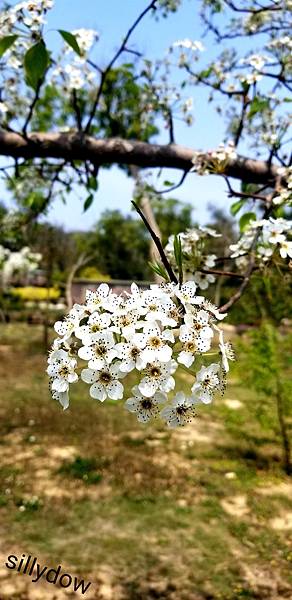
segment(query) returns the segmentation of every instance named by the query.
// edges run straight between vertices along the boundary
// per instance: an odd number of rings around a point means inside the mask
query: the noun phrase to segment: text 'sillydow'
[[[42,578],[48,582],[48,583],[55,584],[59,583],[60,586],[64,588],[68,588],[72,586],[74,592],[78,591],[85,595],[91,585],[91,582],[86,583],[83,579],[79,581],[77,577],[69,574],[65,572],[61,574],[62,568],[60,564],[56,569],[41,565],[36,561],[38,561],[37,557],[33,557],[29,555],[22,554],[20,559],[15,555],[9,555],[5,564],[7,568],[12,570],[16,569],[16,571],[29,576],[32,577],[32,582],[38,582]]]

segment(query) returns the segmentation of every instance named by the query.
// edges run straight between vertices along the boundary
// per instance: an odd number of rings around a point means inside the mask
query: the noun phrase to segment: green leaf
[[[174,241],[173,245],[174,249],[174,254],[177,266],[180,267],[182,266],[182,249],[181,240],[179,236],[177,235],[174,236]]]
[[[90,194],[85,201],[84,204],[83,209],[85,213],[90,207],[94,199],[94,195],[92,194]]]
[[[24,59],[24,67],[26,75],[26,81],[29,86],[36,90],[38,86],[42,80],[44,76],[49,63],[49,54],[46,48],[45,43],[41,40],[29,49],[26,53]]]
[[[213,71],[213,67],[211,66],[204,70],[203,70],[198,74],[199,78],[203,79],[207,79],[211,74]]]
[[[77,41],[77,40],[76,36],[69,32],[64,30],[58,30],[60,34],[67,44],[80,56],[82,56],[82,52]]]
[[[248,115],[248,119],[251,120],[255,114],[262,112],[266,109],[269,108],[269,101],[268,99],[260,98],[256,96],[251,103],[249,109]]]
[[[175,235],[174,240],[174,245],[173,243],[174,249],[174,254],[179,273],[179,281],[182,282],[183,280],[183,276],[182,255],[182,246],[180,237],[177,235]]]
[[[98,181],[94,176],[90,176],[88,179],[87,188],[92,190],[97,191],[98,187]]]
[[[157,274],[167,281],[169,281],[169,277],[167,273],[165,268],[159,263],[152,263],[150,262],[148,263],[151,269]]]
[[[237,214],[245,203],[247,201],[244,199],[240,199],[231,205],[230,210],[231,214],[234,216]]]
[[[256,214],[252,212],[248,212],[244,214],[243,214],[239,221],[239,225],[241,233],[243,233],[247,228],[250,222],[256,220]]]
[[[0,38],[0,58],[2,57],[7,50],[11,47],[18,37],[18,35],[10,35],[8,36],[7,36]]]
[[[174,182],[168,181],[170,180],[165,180],[163,183],[164,186],[170,187],[174,185]]]

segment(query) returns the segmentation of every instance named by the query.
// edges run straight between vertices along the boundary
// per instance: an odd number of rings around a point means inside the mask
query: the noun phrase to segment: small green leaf
[[[244,199],[240,199],[231,205],[230,210],[231,214],[234,216],[237,214],[245,203],[247,201]]]
[[[90,176],[88,179],[87,188],[92,190],[97,191],[98,187],[98,181],[94,176]]]
[[[163,183],[164,186],[170,187],[174,185],[174,183],[168,180],[165,180]]]
[[[260,112],[262,112],[266,109],[269,108],[269,101],[268,99],[260,98],[256,96],[251,103],[249,109],[248,115],[248,119],[250,120],[254,117],[253,116]]]
[[[173,246],[174,248],[174,254],[177,266],[180,267],[181,267],[182,263],[182,249],[181,240],[179,236],[175,234]]]
[[[60,34],[67,44],[80,56],[82,56],[82,53],[78,43],[77,40],[76,36],[69,32],[64,30],[58,30]]]
[[[24,59],[24,65],[26,76],[26,81],[29,86],[36,90],[38,86],[42,80],[44,76],[49,63],[49,54],[46,48],[45,43],[41,40],[29,49],[26,53]]]
[[[84,203],[84,206],[83,209],[85,213],[90,207],[94,199],[94,195],[92,194],[90,194],[87,198]]]
[[[167,281],[169,281],[169,278],[167,273],[164,267],[159,263],[152,263],[150,262],[148,263],[151,269],[157,274]]]
[[[18,37],[18,35],[10,35],[8,36],[7,36],[0,38],[0,59],[4,54],[14,43]]]
[[[243,214],[239,221],[239,225],[241,233],[243,233],[247,228],[251,221],[253,221],[257,218],[255,213],[251,212],[246,212],[248,213]]]

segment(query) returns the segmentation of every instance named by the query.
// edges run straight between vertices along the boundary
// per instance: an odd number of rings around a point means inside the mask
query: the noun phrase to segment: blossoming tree
[[[143,182],[142,168],[171,168],[180,172],[178,184],[171,187],[166,181],[164,192],[179,186],[194,172],[206,176],[220,175],[226,182],[228,196],[235,198],[230,211],[239,223],[239,238],[222,257],[207,253],[208,239],[221,233],[203,227],[180,233],[163,248],[149,206],[133,203],[156,245],[159,259],[152,269],[166,282],[142,292],[134,282],[130,294],[116,296],[105,283],[95,292],[88,292],[84,305],[75,305],[65,320],[56,324],[57,337],[49,357],[48,371],[53,396],[66,408],[69,402],[68,389],[80,378],[90,386],[90,395],[100,401],[121,399],[124,393],[123,380],[131,372],[136,372],[137,382],[125,404],[142,422],[158,414],[172,427],[183,424],[191,419],[198,404],[211,402],[215,391],[224,389],[229,360],[234,358],[232,350],[225,342],[218,323],[244,292],[255,272],[267,271],[275,265],[284,272],[292,256],[291,225],[288,218],[292,184],[291,160],[287,151],[291,78],[291,0],[203,0],[193,5],[200,11],[205,30],[219,45],[219,55],[207,65],[201,63],[202,40],[174,40],[165,57],[152,62],[131,46],[133,33],[145,18],[164,16],[180,8],[181,0],[152,0],[137,17],[106,66],[101,66],[95,57],[98,53],[98,33],[92,30],[56,31],[63,43],[60,53],[56,55],[50,50],[46,26],[47,14],[54,0],[26,0],[3,9],[0,16],[1,96],[0,154],[11,159],[0,168],[22,207],[20,218],[22,224],[44,212],[57,194],[64,194],[78,183],[86,189],[85,211],[91,204],[98,185],[98,173],[102,166],[117,163],[135,177],[141,195],[152,186]],[[192,99],[198,85],[210,90],[210,101],[218,103],[217,109],[228,121],[228,137],[207,153],[176,144],[176,118],[192,123]],[[201,293],[221,274],[239,281],[238,288],[223,306],[217,308]],[[194,379],[188,396],[178,391],[171,402],[166,395],[176,387],[175,374],[179,368],[187,369]],[[150,142],[162,120],[170,137],[164,145]],[[176,69],[181,75],[181,86],[171,78]],[[234,188],[233,179],[241,181],[240,190]],[[239,39],[247,42],[234,47]]]

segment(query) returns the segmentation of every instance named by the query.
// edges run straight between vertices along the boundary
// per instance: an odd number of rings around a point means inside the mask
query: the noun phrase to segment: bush
[[[38,287],[29,286],[25,287],[11,288],[10,292],[12,295],[17,297],[24,301],[33,301],[37,302],[44,301],[48,299],[52,301],[53,300],[57,300],[60,296],[60,290],[54,287],[50,288]]]

